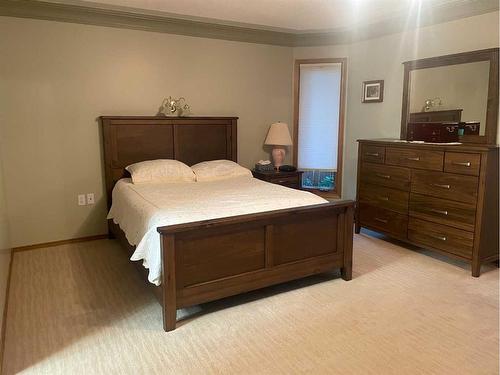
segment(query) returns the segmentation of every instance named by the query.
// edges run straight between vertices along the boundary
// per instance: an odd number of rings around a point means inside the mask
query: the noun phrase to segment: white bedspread
[[[326,200],[314,194],[264,182],[250,177],[239,177],[222,181],[183,183],[170,183],[132,184],[130,179],[121,179],[115,186],[112,194],[113,202],[108,218],[113,220],[125,233],[130,244],[137,246],[131,260],[143,260],[143,266],[149,269],[148,281],[159,286],[161,282],[161,265],[160,236],[156,229],[157,227],[218,218],[324,203]]]

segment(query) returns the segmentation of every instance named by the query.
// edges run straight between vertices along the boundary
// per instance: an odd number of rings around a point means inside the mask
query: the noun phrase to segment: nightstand
[[[254,177],[261,180],[280,185],[296,189],[301,189],[302,171],[286,172],[277,171],[263,172],[253,170],[252,172]]]

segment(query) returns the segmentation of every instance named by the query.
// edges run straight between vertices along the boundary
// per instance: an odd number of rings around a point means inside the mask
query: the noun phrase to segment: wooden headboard
[[[124,168],[133,163],[147,160],[160,159],[173,159],[181,161],[191,166],[202,161],[222,159],[237,161],[237,117],[174,117],[136,116],[101,116],[100,121],[102,125],[104,149],[105,175],[108,206],[111,206],[111,193],[115,183],[121,178],[130,176]]]

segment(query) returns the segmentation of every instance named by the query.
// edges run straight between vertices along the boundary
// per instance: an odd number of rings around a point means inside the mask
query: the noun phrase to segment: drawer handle
[[[379,178],[390,179],[391,177],[390,175],[386,175],[377,173],[376,176],[381,177]]]
[[[445,189],[450,189],[451,186],[447,184],[439,184],[433,183],[429,185]]]
[[[368,152],[364,154],[367,156],[379,157],[380,156],[379,153],[372,153]]]
[[[380,196],[379,198],[378,196],[379,200],[385,201],[389,201],[389,197],[384,196]]]
[[[471,162],[453,162],[450,164],[455,165],[469,167],[471,166]]]
[[[388,222],[388,220],[380,218],[375,217],[374,220],[382,223],[387,224]]]
[[[448,215],[448,211],[444,210],[439,210],[431,208],[430,207],[429,211],[440,214],[444,215]]]
[[[412,161],[420,161],[420,157],[408,157],[405,159]]]
[[[447,241],[447,237],[446,236],[436,235],[430,235],[430,237],[443,241]]]

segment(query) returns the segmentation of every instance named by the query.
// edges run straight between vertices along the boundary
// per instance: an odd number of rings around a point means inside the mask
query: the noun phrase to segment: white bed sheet
[[[142,260],[144,267],[149,269],[148,279],[152,284],[161,285],[161,263],[160,236],[156,229],[157,227],[260,212],[325,203],[326,200],[309,192],[301,191],[269,183],[247,176],[218,181],[183,183],[164,183],[132,184],[131,179],[121,179],[115,186],[112,193],[113,203],[107,218],[113,220],[124,232],[129,243],[136,246],[136,250],[130,260],[137,261]]]

